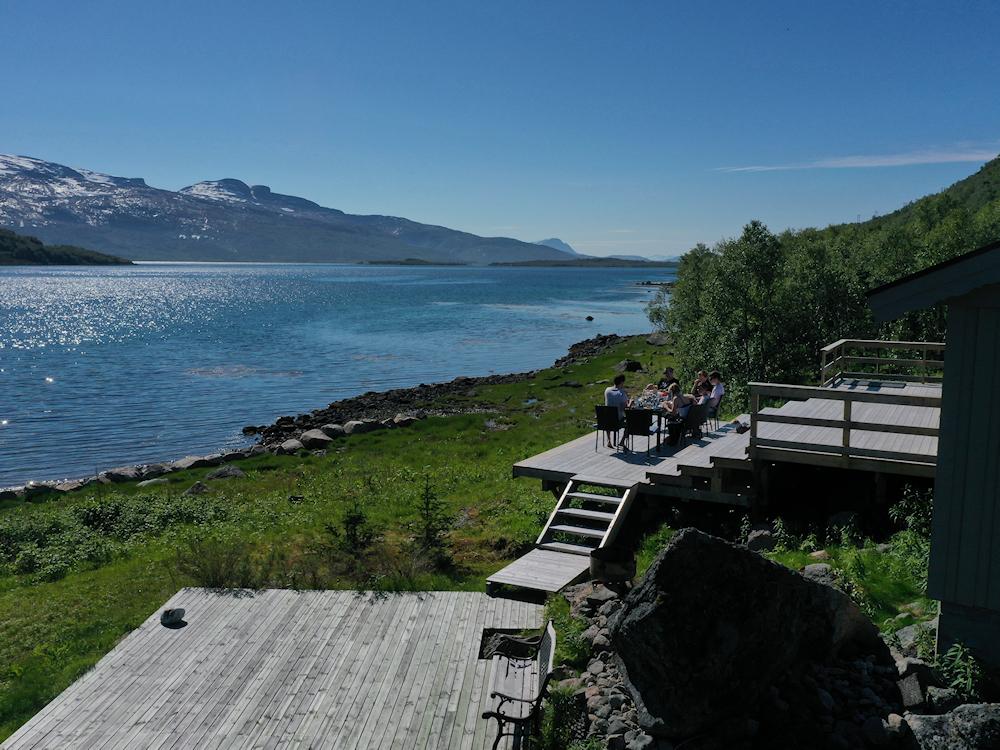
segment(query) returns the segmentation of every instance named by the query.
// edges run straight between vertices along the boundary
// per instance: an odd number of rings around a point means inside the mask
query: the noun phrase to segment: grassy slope
[[[211,481],[212,493],[194,500],[177,495],[211,470],[203,469],[169,475],[169,484],[144,490],[128,485],[92,489],[48,500],[0,503],[0,738],[7,736],[93,664],[180,588],[196,582],[178,571],[177,556],[190,540],[208,534],[249,541],[262,556],[276,556],[285,561],[268,585],[309,586],[306,561],[329,524],[337,528],[356,498],[397,556],[398,574],[380,580],[346,576],[322,586],[484,590],[485,577],[530,546],[554,502],[535,480],[511,480],[511,464],[589,431],[593,403],[600,401],[604,385],[563,386],[568,380],[586,384],[611,376],[613,364],[628,355],[659,371],[669,362],[662,350],[646,345],[642,338],[631,338],[590,363],[540,371],[534,381],[480,388],[473,401],[495,404],[494,413],[428,419],[406,429],[378,432],[350,438],[325,456],[263,456],[241,462],[248,478]],[[4,544],[9,544],[11,524],[33,524],[44,529],[57,517],[73,518],[73,510],[117,503],[134,505],[151,518],[167,518],[126,537],[109,535],[110,552],[92,562],[73,563],[65,578],[43,581],[38,573],[16,573],[13,561],[3,562]],[[846,547],[829,547],[835,567],[851,568],[873,602],[876,622],[907,610],[908,602],[925,601],[905,564],[868,548],[857,553]],[[417,528],[416,502],[425,475],[459,521],[451,536],[457,568],[446,573],[406,568],[405,543]],[[640,550],[640,571],[645,569],[672,532],[664,528],[648,537]],[[806,552],[792,551],[773,555],[778,561],[797,569],[809,561]],[[196,509],[193,523],[170,522],[170,510],[186,504]],[[485,429],[488,418],[510,427],[504,430]],[[645,375],[632,374],[628,385],[641,388]],[[71,536],[67,544],[78,545],[84,542]],[[290,504],[292,494],[305,498]]]
[[[534,480],[511,480],[511,464],[588,431],[594,403],[601,399],[604,384],[573,388],[560,385],[570,379],[584,384],[611,377],[613,364],[628,356],[660,369],[667,363],[663,351],[647,346],[641,338],[633,338],[591,362],[561,370],[543,370],[533,381],[481,388],[474,400],[496,404],[496,413],[429,419],[407,429],[372,433],[351,438],[324,457],[264,456],[242,462],[248,478],[210,482],[214,494],[204,497],[226,511],[227,521],[205,522],[215,532],[249,540],[269,552],[295,559],[324,533],[325,524],[339,524],[352,498],[359,497],[371,520],[393,544],[411,535],[417,519],[415,504],[424,474],[461,521],[451,535],[458,569],[448,574],[417,571],[400,584],[416,587],[483,590],[485,577],[530,544],[551,507],[553,498]],[[178,589],[193,582],[176,570],[175,555],[187,538],[209,529],[185,524],[116,541],[111,562],[77,564],[64,578],[50,582],[38,580],[38,574],[15,574],[13,563],[0,566],[0,739],[9,734],[109,650]],[[0,546],[4,521],[40,522],[78,506],[95,504],[98,490],[89,489],[56,499],[0,505]],[[103,487],[101,498],[177,494],[210,470],[204,469],[170,475],[170,484],[141,490],[131,486]],[[483,427],[490,417],[511,426],[498,432]],[[290,494],[304,496],[302,503],[288,503]],[[630,385],[641,387],[640,375],[632,375]],[[357,583],[345,578],[344,588]]]

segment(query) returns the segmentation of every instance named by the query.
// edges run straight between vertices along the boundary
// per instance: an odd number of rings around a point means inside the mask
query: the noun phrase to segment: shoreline
[[[332,402],[326,406],[295,416],[282,416],[269,425],[248,425],[241,431],[249,438],[256,438],[257,444],[243,448],[220,451],[202,456],[188,455],[178,459],[154,463],[124,465],[79,478],[53,479],[0,488],[0,500],[25,500],[51,493],[65,494],[91,485],[153,480],[175,471],[215,466],[268,453],[293,453],[303,450],[324,450],[338,439],[382,429],[402,429],[431,416],[450,416],[491,411],[484,405],[476,402],[476,387],[520,382],[532,378],[539,370],[481,376],[460,376],[448,381],[366,393]],[[612,333],[593,337],[571,345],[566,354],[555,361],[552,367],[563,368],[597,355],[630,337]]]

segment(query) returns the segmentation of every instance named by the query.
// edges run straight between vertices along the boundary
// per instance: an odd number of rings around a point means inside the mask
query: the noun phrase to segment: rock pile
[[[931,669],[908,653],[891,652],[872,624],[846,595],[831,586],[825,565],[816,564],[811,579],[775,564],[751,551],[689,528],[677,533],[634,589],[621,593],[598,583],[584,584],[565,591],[574,614],[589,622],[582,638],[591,646],[591,657],[582,675],[560,683],[586,699],[588,733],[613,750],[692,748],[812,748],[838,750],[853,748],[1000,748],[1000,705],[956,706],[958,695],[942,687]],[[931,718],[916,711],[943,714]]]

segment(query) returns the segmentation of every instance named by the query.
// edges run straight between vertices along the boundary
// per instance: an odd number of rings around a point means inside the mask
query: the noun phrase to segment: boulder
[[[163,464],[149,464],[141,467],[141,476],[143,480],[158,477],[170,471],[167,466]]]
[[[326,447],[334,440],[321,429],[311,429],[301,434],[299,440],[306,448],[313,449],[321,449]]]
[[[909,711],[919,711],[923,709],[925,700],[924,689],[918,674],[913,673],[897,681],[897,685],[900,696],[900,702],[905,709]]]
[[[282,442],[278,448],[277,452],[280,454],[294,454],[304,449],[303,443],[296,439],[289,439]]]
[[[86,486],[87,482],[82,480],[72,480],[60,483],[55,486],[56,491],[65,493],[68,492],[72,492]]]
[[[141,468],[134,466],[128,466],[111,469],[103,472],[99,475],[105,478],[112,483],[116,483],[134,481],[142,476]]]
[[[616,364],[614,368],[617,372],[638,372],[643,370],[642,364],[638,361],[629,359],[625,359]]]
[[[820,561],[825,561],[830,559],[831,555],[825,549],[821,549],[809,553],[809,558],[813,560]]]
[[[17,488],[4,488],[0,490],[0,501],[7,500],[14,500],[18,498],[18,493]]]
[[[169,465],[173,471],[180,471],[197,468],[216,466],[220,461],[218,457],[204,456],[205,457],[193,456],[187,456],[173,462]]]
[[[659,332],[655,332],[646,337],[646,342],[648,345],[660,347],[661,346],[666,346],[670,343],[670,339],[666,333]]]
[[[251,447],[248,453],[248,457],[253,457],[261,455],[267,453],[267,449],[262,445],[258,444]]]
[[[958,691],[953,688],[938,687],[933,685],[929,685],[926,690],[926,698],[928,711],[935,714],[943,714],[948,712],[959,706],[962,702],[962,698]]]
[[[837,581],[836,576],[831,566],[826,563],[812,563],[804,567],[801,572],[803,576],[818,583],[835,587]]]
[[[226,465],[213,470],[207,474],[205,478],[208,480],[212,480],[234,478],[243,478],[247,476],[244,471],[237,467],[232,465]]]
[[[776,545],[776,541],[772,532],[768,529],[756,529],[749,532],[746,544],[747,549],[757,552],[770,551],[774,549]]]
[[[851,657],[859,653],[878,653],[888,662],[888,652],[875,627],[843,592],[814,582],[749,550],[693,529],[684,529],[675,535],[650,566],[642,581],[625,596],[622,607],[608,621],[617,664],[638,712],[640,725],[648,732],[667,738],[683,738],[711,730],[721,722],[749,716],[768,687],[780,676],[810,660],[825,663],[835,657]]]
[[[345,433],[349,435],[360,434],[382,429],[383,425],[378,420],[353,420],[348,422],[344,425]]]
[[[331,438],[343,437],[346,433],[345,429],[343,425],[330,423],[332,424],[324,424],[320,429],[324,434]]]
[[[52,491],[53,487],[47,484],[41,483],[29,483],[17,491],[17,496],[25,501],[48,493]]]
[[[181,494],[191,496],[204,494],[210,492],[210,488],[202,482],[196,482]]]
[[[985,750],[1000,747],[1000,703],[990,704],[969,704],[960,706],[948,713],[936,716],[908,714],[903,718],[909,730],[911,747],[921,750]]]
[[[141,481],[136,484],[136,487],[140,488],[144,488],[154,486],[165,485],[170,482],[165,478],[160,477]]]
[[[416,417],[398,412],[393,419],[393,423],[398,427],[407,427],[418,421]]]

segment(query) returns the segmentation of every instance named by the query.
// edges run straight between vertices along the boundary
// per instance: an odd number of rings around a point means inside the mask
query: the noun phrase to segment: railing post
[[[827,384],[827,353],[824,349],[821,353],[821,385],[825,387]]]
[[[842,453],[847,458],[850,454],[851,421],[852,419],[852,401],[846,398],[843,403],[844,404],[843,415],[844,425],[842,435],[842,444],[843,448]]]
[[[758,434],[758,413],[760,409],[760,394],[757,386],[751,386],[751,394],[750,403],[751,413],[750,446],[751,457],[753,455]]]

